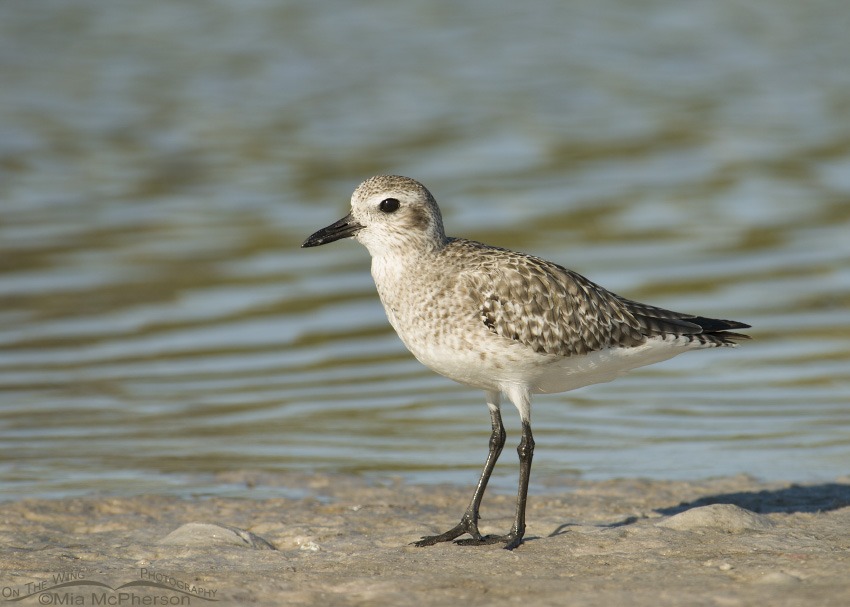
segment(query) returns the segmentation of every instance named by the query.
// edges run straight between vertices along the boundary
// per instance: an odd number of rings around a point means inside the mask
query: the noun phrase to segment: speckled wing
[[[686,336],[703,344],[724,345],[734,339],[746,337],[731,333],[722,333],[724,329],[746,326],[741,323],[702,318],[670,311],[621,298],[580,275],[556,264],[528,255],[490,247],[471,241],[458,241],[451,245],[476,248],[477,268],[465,276],[472,296],[479,308],[481,321],[494,333],[525,345],[541,354],[564,356],[580,355],[610,347],[633,347],[644,343],[650,336],[673,337]]]

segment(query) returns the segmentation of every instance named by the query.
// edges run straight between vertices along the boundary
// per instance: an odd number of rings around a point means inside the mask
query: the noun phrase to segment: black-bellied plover
[[[575,272],[540,258],[445,235],[441,214],[432,193],[414,179],[397,176],[375,176],[360,184],[352,195],[350,214],[307,238],[302,247],[318,246],[352,236],[367,248],[372,258],[371,271],[388,319],[406,346],[420,362],[448,378],[484,390],[492,424],[488,456],[470,503],[458,525],[442,534],[424,537],[413,544],[424,546],[449,541],[467,545],[502,543],[510,550],[523,543],[527,494],[534,444],[530,423],[532,394],[557,393],[613,379],[632,369],[665,360],[689,350],[733,345],[748,336],[729,330],[747,328],[748,324],[675,312],[625,299],[608,291]],[[505,535],[481,535],[478,526],[480,504],[491,473],[507,438],[500,414],[501,394],[508,396],[520,413],[522,434],[518,449],[520,472],[514,527]],[[466,533],[472,538],[456,540]]]

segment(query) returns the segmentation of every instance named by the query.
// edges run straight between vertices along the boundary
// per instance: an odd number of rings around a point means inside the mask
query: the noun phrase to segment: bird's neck
[[[371,269],[374,280],[380,289],[382,285],[398,284],[404,281],[417,272],[417,267],[424,257],[431,257],[428,252],[410,254],[409,252],[402,253],[395,251],[388,251],[372,256]]]

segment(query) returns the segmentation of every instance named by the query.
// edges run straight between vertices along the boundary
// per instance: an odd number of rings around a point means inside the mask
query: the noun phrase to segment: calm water
[[[485,455],[490,423],[481,394],[435,375],[413,360],[389,328],[372,285],[366,251],[352,241],[301,251],[303,237],[345,214],[353,186],[372,173],[399,173],[422,179],[441,201],[448,232],[532,252],[574,268],[618,293],[666,307],[751,322],[755,340],[736,350],[693,353],[608,384],[535,400],[536,483],[572,476],[682,478],[748,473],[765,479],[824,480],[847,474],[850,450],[850,9],[846,2],[777,0],[698,2],[612,0],[505,2],[289,2],[278,0],[167,2],[34,0],[0,5],[0,497],[155,491],[222,493],[243,491],[220,474],[238,470],[319,470],[402,475],[415,481],[473,483]],[[506,450],[495,483],[512,488],[516,472],[513,450]],[[510,442],[518,440],[516,415],[507,404]]]

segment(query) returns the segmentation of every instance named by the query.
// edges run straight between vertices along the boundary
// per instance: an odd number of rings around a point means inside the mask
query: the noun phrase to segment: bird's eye
[[[385,213],[392,213],[399,209],[400,203],[398,199],[392,198],[388,198],[383,200],[379,204],[379,210]]]

